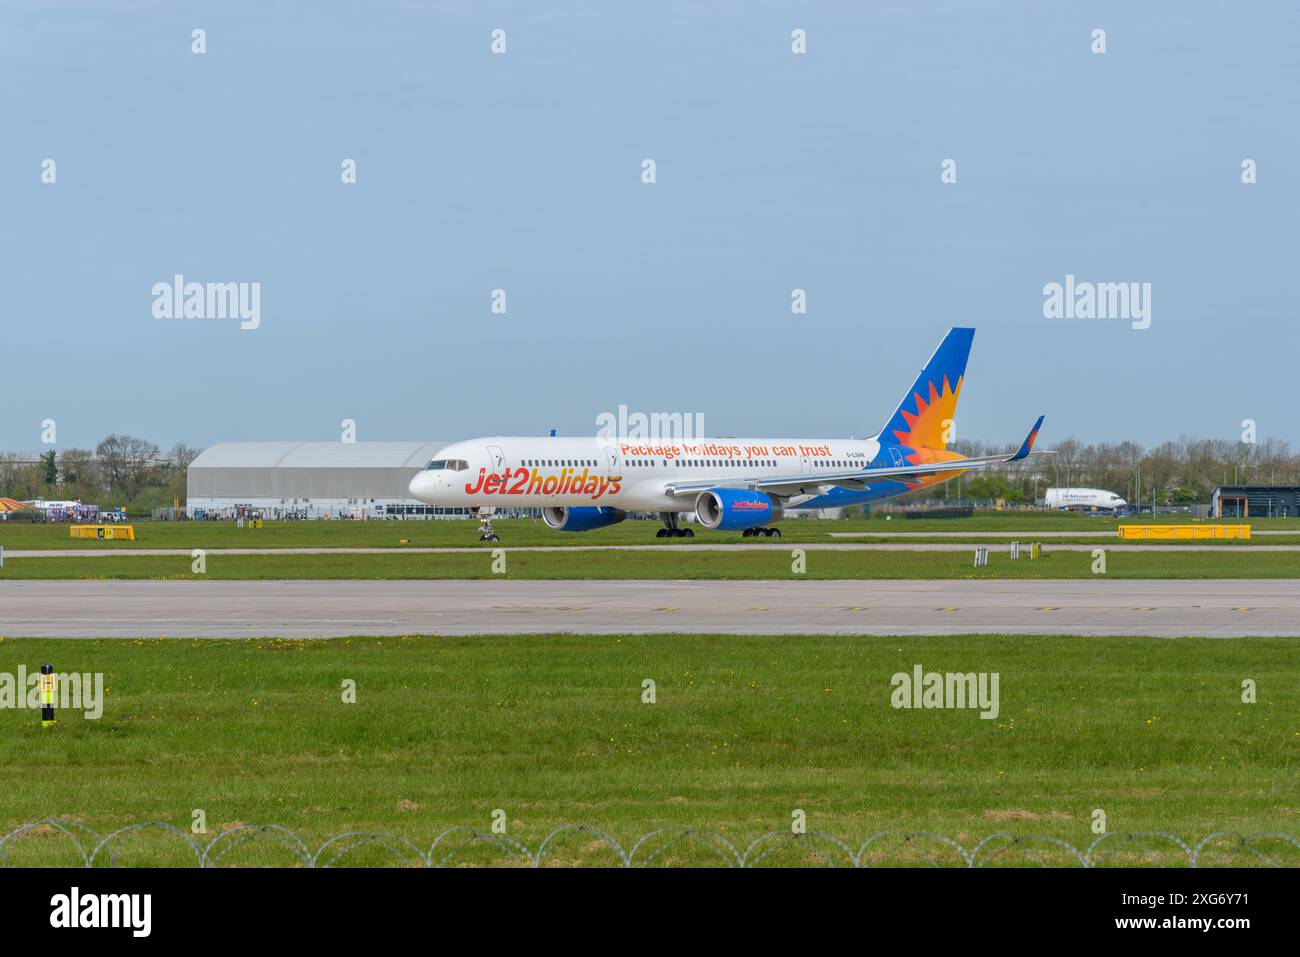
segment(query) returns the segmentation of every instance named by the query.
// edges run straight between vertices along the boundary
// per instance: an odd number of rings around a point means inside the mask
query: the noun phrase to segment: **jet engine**
[[[777,497],[764,492],[742,489],[715,488],[701,492],[697,499],[695,510],[698,522],[707,529],[724,531],[739,530],[761,526],[781,520],[783,509]]]
[[[624,510],[609,507],[546,507],[542,509],[543,520],[552,530],[578,532],[590,530],[616,524],[625,520],[628,515]]]

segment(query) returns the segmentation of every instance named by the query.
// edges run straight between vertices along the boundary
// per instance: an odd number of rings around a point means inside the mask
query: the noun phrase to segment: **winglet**
[[[1044,420],[1045,416],[1041,415],[1040,416],[1015,454],[1007,461],[1011,462],[1020,460],[1028,457]]]

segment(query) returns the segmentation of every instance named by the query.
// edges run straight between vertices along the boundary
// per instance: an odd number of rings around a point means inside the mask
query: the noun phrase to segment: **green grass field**
[[[0,523],[0,544],[9,549],[223,548],[360,547],[399,547],[402,538],[420,547],[492,547],[479,542],[476,521],[335,521],[267,522],[261,529],[237,528],[233,522],[135,522],[136,542],[71,539],[66,525],[33,525],[25,523]],[[1002,513],[950,520],[859,519],[851,520],[785,520],[780,525],[785,543],[836,541],[831,533],[943,532],[948,540],[961,541],[966,532],[1006,533],[1005,542],[1021,533],[1038,531],[1113,532],[1119,522],[1113,519],[1048,513]],[[740,533],[700,532],[696,539],[655,539],[658,522],[632,521],[582,534],[553,532],[539,520],[502,520],[494,523],[504,545],[535,546],[745,542]],[[1250,519],[1251,528],[1295,533],[1251,540],[1258,544],[1300,543],[1300,519]],[[1249,543],[1225,543],[1225,547],[1249,547]],[[1096,540],[1084,536],[1073,541],[1088,542]],[[1186,516],[1170,516],[1183,524]]]
[[[808,829],[842,837],[855,849],[872,834],[897,828],[946,834],[968,848],[994,832],[1049,835],[1086,849],[1094,810],[1102,810],[1110,831],[1166,830],[1190,843],[1217,831],[1300,833],[1300,694],[1297,640],[1001,637],[881,638],[658,635],[654,636],[341,639],[328,641],[0,641],[0,673],[51,661],[62,671],[104,672],[108,689],[99,721],[68,712],[54,729],[42,729],[34,711],[0,709],[0,832],[49,816],[70,816],[103,834],[130,823],[161,820],[188,831],[196,809],[206,814],[207,839],[236,823],[283,824],[314,848],[332,834],[353,829],[404,835],[425,849],[442,829],[462,824],[488,831],[494,809],[504,810],[508,836],[533,848],[562,822],[602,827],[626,845],[657,827],[696,827],[721,833],[739,847],[771,830],[788,830],[796,808],[807,813]],[[890,676],[918,664],[927,670],[1000,674],[1000,714],[990,721],[969,710],[894,710]],[[13,864],[72,863],[66,840],[45,828],[9,848]],[[186,863],[176,840],[151,831],[121,845],[119,863]],[[571,835],[554,846],[556,863],[609,864],[615,859],[591,835]],[[286,863],[286,853],[263,839],[234,851],[227,864]],[[687,844],[660,861],[704,864],[709,856]],[[466,850],[458,863],[502,863],[482,845]],[[771,863],[816,863],[796,850],[775,855]],[[1258,703],[1242,704],[1243,680],[1257,682]],[[343,681],[356,681],[356,703],[342,702]],[[656,682],[656,703],[642,703],[644,680]],[[351,863],[381,863],[373,846]],[[1123,863],[1152,863],[1132,854]]]
[[[0,571],[0,580],[43,579],[523,579],[923,579],[985,578],[1050,579],[1094,577],[1092,552],[1053,552],[1049,543],[1042,559],[1010,559],[1006,550],[991,551],[987,567],[973,568],[974,550],[955,552],[805,550],[805,571],[793,572],[792,543],[788,549],[743,551],[615,551],[505,552],[506,574],[496,573],[491,552],[390,554],[230,555],[208,553],[205,575],[193,574],[190,555],[165,556],[37,557],[7,559]],[[1107,552],[1105,578],[1300,578],[1300,552],[1214,552]]]

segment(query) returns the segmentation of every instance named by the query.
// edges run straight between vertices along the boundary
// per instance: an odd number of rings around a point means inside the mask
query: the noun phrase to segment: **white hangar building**
[[[466,509],[431,507],[409,497],[408,483],[448,442],[263,442],[222,442],[203,451],[188,467],[186,511],[192,518],[232,518],[255,515],[269,519],[290,518],[424,518],[464,516]]]

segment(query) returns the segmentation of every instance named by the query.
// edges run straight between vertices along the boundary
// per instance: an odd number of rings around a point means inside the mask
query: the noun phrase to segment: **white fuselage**
[[[741,489],[747,480],[781,476],[808,477],[810,498],[816,491],[819,471],[864,468],[875,459],[881,447],[875,439],[856,440],[716,438],[689,439],[492,437],[463,441],[447,447],[410,482],[410,492],[417,500],[434,505],[469,507],[563,507],[604,506],[630,511],[688,511],[694,503],[666,493],[667,484],[709,480]]]

